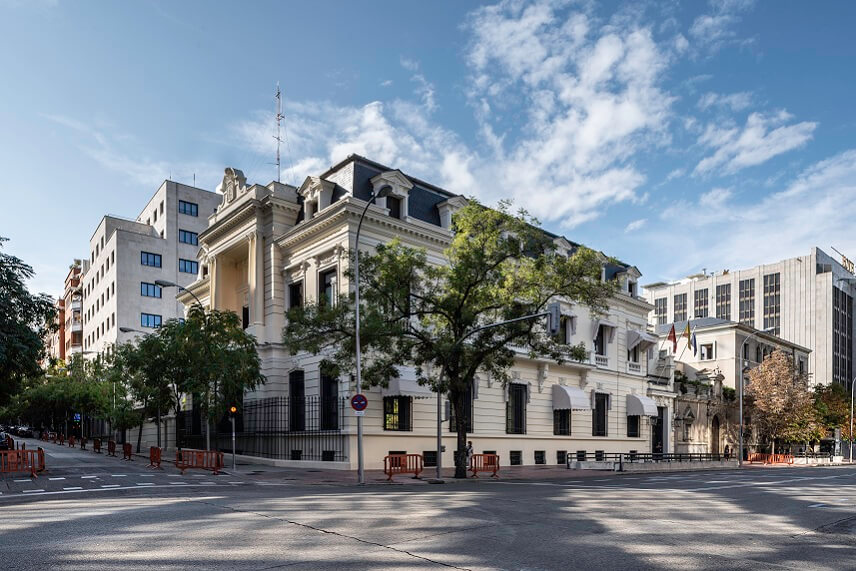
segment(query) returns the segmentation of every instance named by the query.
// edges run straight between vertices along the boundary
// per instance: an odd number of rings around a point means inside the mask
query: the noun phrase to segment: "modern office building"
[[[186,286],[197,279],[198,234],[207,227],[207,216],[213,213],[221,198],[215,193],[172,181],[165,181],[134,220],[108,215],[102,219],[90,240],[89,266],[81,278],[83,296],[82,309],[83,320],[82,343],[85,354],[100,353],[115,343],[121,343],[134,337],[138,333],[122,333],[118,328],[125,327],[142,331],[151,330],[169,319],[184,317],[183,305],[175,300],[175,291],[164,294],[154,281],[160,279]]]
[[[299,188],[274,182],[265,186],[248,184],[240,170],[227,169],[221,186],[222,200],[204,232],[199,233],[201,278],[187,288],[207,305],[243,316],[246,329],[256,337],[267,384],[245,397],[241,412],[239,447],[244,453],[307,466],[317,463],[351,469],[356,467],[356,420],[346,401],[358,391],[350,371],[333,377],[322,370],[323,355],[289,354],[281,342],[288,307],[324,298],[333,302],[353,289],[346,274],[361,213],[373,191],[388,188],[390,194],[369,206],[361,230],[360,247],[367,250],[396,237],[409,246],[425,248],[430,260],[445,263],[444,251],[452,238],[452,214],[467,203],[463,197],[362,157],[352,155],[318,176],[308,176]],[[619,288],[605,315],[593,315],[584,307],[563,303],[563,333],[568,344],[583,343],[590,353],[585,362],[558,364],[545,359],[532,359],[521,351],[507,384],[480,374],[469,398],[467,425],[477,452],[498,452],[502,465],[561,463],[583,452],[590,460],[605,452],[668,452],[673,450],[669,430],[673,409],[670,367],[663,368],[652,350],[658,339],[648,330],[647,319],[651,306],[637,294],[638,270],[631,265],[610,263],[604,255],[602,279],[617,281]],[[365,390],[370,404],[364,416],[366,467],[382,467],[384,456],[393,451],[423,454],[428,466],[436,462],[437,396],[416,382],[414,371],[402,362],[399,376],[388,387]],[[450,466],[455,442],[452,419],[442,419],[445,448],[443,465]],[[190,410],[178,433],[202,443],[198,422],[190,422]],[[571,253],[576,245],[561,236],[553,238],[561,251]],[[189,306],[195,299],[185,292],[179,296]]]
[[[673,283],[655,283],[644,286],[646,299],[655,307],[650,316],[651,323],[658,327],[677,322],[710,317],[736,322],[761,330],[769,329],[772,334],[786,341],[810,350],[807,367],[812,384],[842,383],[848,387],[853,377],[854,338],[853,299],[856,294],[856,277],[853,273],[853,264],[845,258],[840,262],[815,246],[810,254],[738,271],[725,270],[711,274],[698,274]]]

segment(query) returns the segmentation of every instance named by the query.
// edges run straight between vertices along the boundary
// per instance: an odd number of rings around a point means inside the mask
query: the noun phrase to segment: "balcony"
[[[635,374],[637,375],[641,374],[641,366],[639,363],[631,362],[627,362],[627,372],[631,374]]]
[[[82,332],[82,322],[79,320],[73,320],[71,324],[71,332]]]
[[[607,356],[603,355],[599,355],[595,354],[595,365],[599,368],[608,368],[609,360]]]

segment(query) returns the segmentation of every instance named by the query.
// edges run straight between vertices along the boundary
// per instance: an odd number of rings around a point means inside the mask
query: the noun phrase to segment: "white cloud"
[[[393,80],[389,79],[382,81],[380,84],[381,87],[389,87],[393,85]]]
[[[632,221],[628,223],[624,230],[625,233],[629,233],[640,229],[646,225],[647,219],[643,218]]]
[[[753,6],[754,2],[750,0],[711,0],[709,3],[711,7],[711,12],[697,17],[689,29],[690,36],[698,48],[708,53],[714,53],[727,44],[739,41],[734,27],[741,21],[740,14]]]
[[[706,110],[712,107],[718,107],[731,109],[733,111],[740,111],[746,109],[751,105],[753,96],[751,92],[741,92],[729,94],[720,94],[712,92],[707,92],[698,101],[697,107],[702,110]]]
[[[701,175],[709,173],[715,169],[721,169],[724,174],[731,174],[744,168],[761,164],[778,155],[800,147],[812,139],[817,123],[807,121],[798,123],[786,124],[793,117],[784,111],[765,116],[759,113],[750,114],[744,127],[730,127],[717,124],[709,124],[698,140],[699,144],[714,150],[713,154],[702,159],[695,168],[694,175]]]
[[[856,237],[851,230],[856,200],[856,149],[851,149],[819,162],[807,168],[778,191],[757,199],[751,194],[740,197],[729,191],[715,190],[702,196],[698,202],[678,205],[673,213],[663,218],[669,221],[664,232],[643,235],[647,246],[654,248],[668,248],[671,253],[659,275],[651,279],[673,279],[714,263],[720,268],[739,269],[810,253],[812,246],[818,246],[830,253],[828,247],[833,245],[845,252],[856,253]],[[675,236],[680,236],[684,247],[674,248]]]

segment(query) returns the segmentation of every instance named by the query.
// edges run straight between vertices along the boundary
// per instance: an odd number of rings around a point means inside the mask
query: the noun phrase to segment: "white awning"
[[[596,338],[600,326],[603,325],[603,326],[611,329],[608,333],[608,340],[611,342],[615,330],[618,326],[617,324],[605,318],[601,318],[599,319],[595,319],[592,323],[592,339]]]
[[[627,416],[650,416],[654,417],[658,416],[658,408],[656,402],[647,396],[628,394],[626,400],[627,412]]]
[[[411,367],[398,367],[399,373],[399,377],[389,381],[388,387],[382,388],[382,396],[410,396],[416,398],[428,398],[435,395],[428,386],[420,385],[417,380],[415,368]]]
[[[631,350],[638,345],[643,349],[650,345],[656,345],[658,342],[658,338],[651,334],[643,331],[629,330],[628,335],[627,349]]]
[[[553,410],[591,410],[591,404],[589,398],[581,388],[559,385],[553,385],[552,393],[553,401]]]

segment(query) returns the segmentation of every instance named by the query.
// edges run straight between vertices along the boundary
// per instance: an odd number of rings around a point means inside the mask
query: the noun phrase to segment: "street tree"
[[[596,313],[604,311],[616,285],[601,279],[604,256],[580,245],[566,252],[524,211],[513,213],[508,202],[490,210],[472,200],[454,216],[452,242],[445,251],[446,264],[430,262],[426,250],[408,247],[395,240],[360,256],[361,320],[361,348],[365,358],[362,378],[367,385],[386,385],[402,365],[415,365],[419,383],[447,396],[454,412],[457,441],[455,477],[466,478],[467,411],[464,406],[478,372],[504,383],[509,382],[509,370],[520,353],[547,357],[559,363],[587,358],[583,345],[569,346],[547,333],[544,319],[513,320],[544,313],[550,301],[561,299],[586,306]],[[353,370],[355,350],[354,322],[354,293],[334,303],[324,298],[289,310],[283,341],[291,352],[323,353],[342,370]],[[348,272],[349,282],[354,283],[353,262]]]
[[[771,443],[773,453],[775,453],[777,439],[805,442],[812,440],[818,432],[819,424],[815,413],[813,396],[808,387],[807,377],[798,372],[791,357],[777,348],[759,366],[749,372],[749,382],[746,388],[747,395],[752,399],[753,421],[761,436],[767,438]]]
[[[814,403],[820,422],[825,432],[825,437],[836,430],[840,428],[842,440],[851,440],[850,429],[850,396],[848,390],[842,385],[838,383],[832,383],[828,385],[819,385],[815,388]]]
[[[0,404],[6,403],[11,395],[17,392],[22,381],[29,377],[37,377],[41,375],[40,359],[44,356],[43,338],[53,325],[55,311],[52,299],[45,294],[31,294],[24,283],[35,275],[32,267],[16,257],[0,251]],[[0,237],[0,249],[7,239]]]

